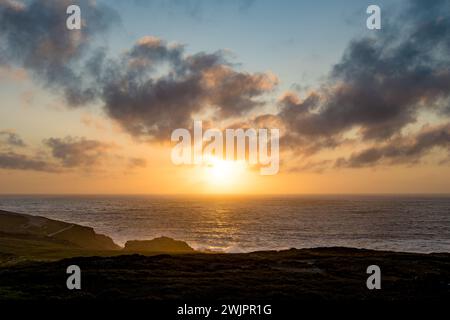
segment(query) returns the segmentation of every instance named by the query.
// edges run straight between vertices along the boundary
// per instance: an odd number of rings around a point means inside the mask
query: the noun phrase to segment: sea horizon
[[[273,195],[140,195],[0,195],[0,209],[15,212],[42,216],[52,219],[88,226],[101,233],[109,236],[122,247],[128,240],[147,240],[162,236],[166,236],[185,241],[195,249],[233,253],[266,250],[280,250],[292,248],[305,248],[339,246],[383,250],[425,253],[436,252],[450,252],[450,195],[435,194],[405,195],[369,194]]]
[[[0,193],[0,197],[17,196],[68,196],[66,197],[75,196],[87,196],[85,197],[93,196],[128,196],[171,197],[194,197],[198,196],[211,197],[226,197],[230,196],[241,197],[262,197],[275,196],[284,197],[326,196],[388,196],[402,196],[406,197],[423,196],[432,196],[430,197],[439,196],[450,197],[450,193],[425,193],[427,192],[411,193],[407,192],[403,193],[251,193],[247,194],[239,192],[241,193]]]

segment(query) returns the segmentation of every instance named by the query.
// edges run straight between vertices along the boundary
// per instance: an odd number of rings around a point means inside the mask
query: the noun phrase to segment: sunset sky
[[[310,1],[202,1],[198,0],[176,1],[38,1],[0,0],[0,193],[164,194],[219,193],[258,194],[334,193],[450,193],[450,1]],[[216,166],[174,165],[171,160],[171,132],[178,128],[191,128],[194,120],[202,120],[210,126],[222,129],[229,127],[280,128],[280,170],[277,175],[265,176],[246,166],[217,162]],[[66,29],[66,7],[71,4],[80,4],[83,24],[81,31]],[[382,12],[382,30],[368,30],[366,8],[370,4],[380,5]]]

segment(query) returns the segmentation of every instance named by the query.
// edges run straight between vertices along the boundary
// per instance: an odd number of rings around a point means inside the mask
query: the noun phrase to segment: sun
[[[204,159],[205,177],[208,182],[213,185],[222,186],[232,186],[237,184],[243,176],[246,171],[246,165],[245,161],[237,161],[225,160],[214,157],[209,157],[211,158]]]

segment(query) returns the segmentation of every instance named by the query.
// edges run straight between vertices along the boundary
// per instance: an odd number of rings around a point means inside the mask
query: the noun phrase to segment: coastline
[[[111,246],[107,236],[97,234],[88,228],[80,226],[68,228],[67,224],[44,218],[47,224],[34,224],[35,229],[23,224],[23,219],[36,222],[34,217],[2,211],[0,217],[20,219],[10,224],[8,233],[4,224],[0,236],[0,301],[100,301],[107,300],[138,301],[142,300],[149,301],[171,300],[176,301],[293,301],[441,301],[450,299],[450,253],[436,253],[428,254],[395,252],[339,247],[333,247],[240,253],[209,253],[193,251],[186,243],[167,238],[141,242],[130,242],[132,251],[114,247],[102,251],[96,242],[90,239],[100,239],[103,247],[106,243]],[[82,290],[69,291],[65,286],[66,268],[72,264],[80,267],[83,275]],[[368,265],[380,265],[383,280],[381,290],[368,290],[366,286]],[[49,233],[60,238],[54,239],[39,233],[43,230],[49,231],[50,226],[56,226],[60,231]],[[68,240],[73,239],[75,230],[83,234],[84,239],[76,238],[79,243],[75,245]],[[174,247],[161,247],[168,243]]]

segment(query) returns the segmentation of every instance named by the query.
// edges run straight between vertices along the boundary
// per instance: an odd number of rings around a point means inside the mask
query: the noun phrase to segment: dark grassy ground
[[[295,300],[358,301],[450,301],[450,254],[416,254],[385,252],[344,248],[320,248],[312,249],[258,252],[243,254],[204,254],[147,256],[137,255],[126,255],[111,257],[95,257],[73,258],[50,262],[24,262],[14,265],[0,268],[0,300],[110,300],[146,300],[151,301],[168,300],[191,301],[255,301],[259,300],[284,301]],[[82,290],[69,291],[66,287],[66,267],[73,264],[80,266],[82,273]],[[366,286],[366,267],[372,264],[380,266],[382,274],[382,290],[368,290]]]

